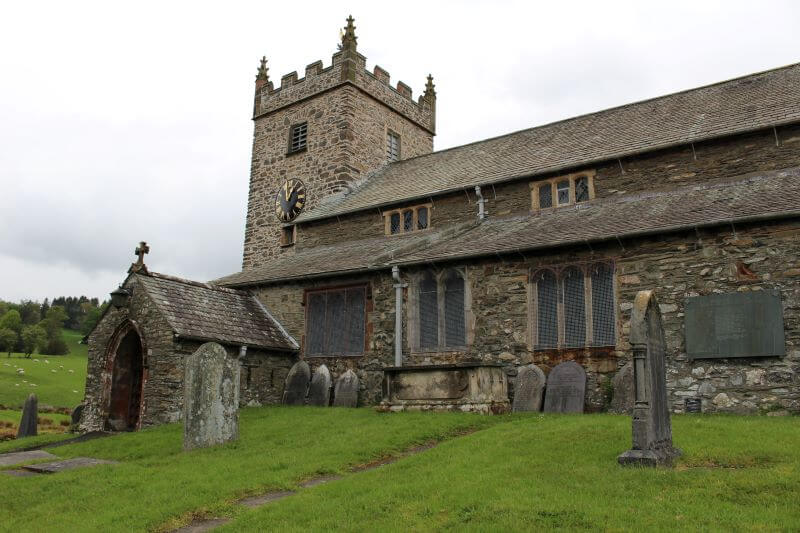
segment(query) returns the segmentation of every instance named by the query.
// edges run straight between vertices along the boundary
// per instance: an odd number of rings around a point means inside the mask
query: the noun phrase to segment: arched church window
[[[558,345],[558,307],[557,286],[556,277],[553,271],[548,269],[537,272],[534,277],[536,290],[536,301],[537,339],[535,343],[537,349],[545,349],[556,348]]]
[[[449,270],[441,276],[432,271],[426,271],[417,279],[416,286],[416,333],[410,336],[416,341],[412,348],[427,351],[464,349],[467,344],[467,295],[465,279],[463,273],[457,270]]]
[[[592,308],[593,337],[592,344],[596,346],[613,346],[615,342],[615,313],[613,271],[611,265],[604,263],[598,263],[591,266]]]
[[[307,356],[337,356],[360,355],[364,352],[366,316],[366,287],[362,286],[308,291],[306,295],[306,335],[305,352]]]
[[[445,347],[461,347],[465,345],[465,293],[464,280],[458,272],[454,271],[450,271],[444,280],[445,314]]]
[[[426,272],[420,281],[419,286],[419,294],[418,298],[419,304],[419,330],[420,348],[425,349],[435,349],[438,345],[438,287],[436,279],[432,272]]]
[[[562,275],[564,318],[564,338],[565,346],[571,348],[585,346],[586,342],[586,316],[585,305],[584,276],[582,270],[576,267],[570,267],[565,269]]]

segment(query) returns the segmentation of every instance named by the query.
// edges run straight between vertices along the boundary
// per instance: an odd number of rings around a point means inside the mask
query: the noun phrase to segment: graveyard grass
[[[59,457],[87,456],[122,461],[117,465],[25,478],[0,477],[0,523],[12,531],[88,531],[169,530],[197,516],[227,516],[235,519],[222,530],[261,531],[379,530],[383,531],[592,529],[631,530],[792,530],[800,527],[800,449],[800,425],[794,417],[746,417],[715,415],[673,416],[674,443],[685,452],[675,469],[621,468],[615,457],[630,447],[630,417],[610,415],[569,416],[530,414],[490,417],[456,413],[379,414],[370,409],[267,407],[241,410],[240,441],[213,448],[182,452],[182,426],[177,424],[51,449]],[[439,446],[374,470],[346,474],[345,478],[302,490],[288,498],[251,510],[235,504],[235,499],[271,490],[296,489],[299,482],[321,475],[348,471],[349,467],[397,453],[413,445],[444,438]]]
[[[34,393],[38,396],[40,413],[45,406],[72,409],[83,400],[87,366],[87,346],[79,343],[82,336],[78,331],[64,330],[64,337],[70,349],[70,354],[61,356],[49,356],[33,354],[30,359],[19,353],[12,353],[10,359],[7,353],[0,353],[0,405],[8,409],[21,409],[24,402],[30,393]],[[18,367],[24,369],[24,376],[17,373]]]

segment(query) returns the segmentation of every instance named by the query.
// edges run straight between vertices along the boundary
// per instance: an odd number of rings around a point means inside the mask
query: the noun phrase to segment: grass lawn
[[[636,530],[800,530],[800,426],[796,418],[695,415],[672,417],[675,441],[685,452],[676,469],[621,468],[615,457],[630,446],[630,418],[611,415],[562,416],[522,415],[489,417],[457,413],[378,414],[369,409],[247,408],[241,412],[240,441],[219,447],[182,453],[182,426],[177,424],[51,449],[59,457],[87,456],[119,460],[122,464],[36,477],[16,478],[0,476],[0,524],[9,531],[122,531],[167,530],[188,521],[194,515],[235,517],[225,530],[316,531],[334,529],[350,531],[509,530],[583,529]],[[242,496],[295,487],[303,480],[323,474],[347,471],[347,467],[401,451],[416,443],[452,436],[469,428],[478,430],[378,469],[345,475],[343,479],[301,490],[293,496],[252,510],[232,503]]]
[[[6,354],[0,354],[0,405],[14,409],[20,409],[28,395],[32,392],[36,393],[39,400],[39,407],[48,406],[72,409],[83,400],[87,366],[87,345],[77,344],[81,337],[78,331],[64,330],[64,335],[71,352],[64,356],[46,356],[35,354],[28,360],[23,354],[13,354],[9,359]],[[24,370],[24,375],[17,374],[20,367]]]
[[[348,531],[449,531],[626,530],[798,530],[800,526],[800,425],[795,418],[781,418],[690,415],[672,417],[675,442],[685,453],[676,469],[624,469],[616,464],[616,455],[630,447],[630,418],[610,415],[565,416],[515,415],[509,421],[445,443],[429,451],[373,471],[360,473],[327,485],[321,485],[265,507],[242,512],[224,531],[254,531],[268,527],[280,531],[321,531],[335,528]]]
[[[221,447],[182,452],[182,425],[176,424],[55,448],[49,451],[61,457],[86,456],[117,460],[120,464],[19,479],[0,474],[0,529],[11,531],[141,531],[176,526],[181,518],[189,519],[189,513],[234,514],[240,510],[231,500],[270,489],[293,488],[300,482],[316,475],[343,471],[348,467],[403,450],[415,444],[499,422],[500,418],[458,413],[448,414],[414,413],[381,416],[370,409],[273,408],[248,408],[241,411],[240,440]]]

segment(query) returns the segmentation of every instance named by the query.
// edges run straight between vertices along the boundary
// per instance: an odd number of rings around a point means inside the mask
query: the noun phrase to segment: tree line
[[[109,302],[100,303],[97,298],[77,297],[65,297],[61,296],[50,301],[46,298],[42,303],[30,300],[23,300],[18,303],[7,302],[0,300],[0,350],[6,351],[9,355],[13,352],[24,353],[28,358],[37,349],[41,355],[63,355],[70,352],[62,333],[63,328],[78,330],[85,335],[89,333],[98,321]]]

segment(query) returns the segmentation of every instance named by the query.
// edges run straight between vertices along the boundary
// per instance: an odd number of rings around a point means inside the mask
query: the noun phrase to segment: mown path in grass
[[[182,452],[182,425],[175,424],[48,450],[63,458],[83,456],[121,461],[118,465],[97,467],[44,476],[13,478],[0,474],[0,523],[3,529],[13,531],[138,531],[173,528],[188,521],[190,514],[234,516],[243,509],[234,503],[239,498],[272,490],[293,489],[302,481],[320,475],[345,472],[349,467],[400,452],[416,444],[445,438],[472,428],[480,428],[499,422],[499,418],[457,413],[425,413],[379,414],[370,409],[249,408],[241,410],[240,440],[223,446]]]
[[[794,418],[711,416],[673,416],[675,442],[685,453],[676,469],[630,469],[617,466],[616,455],[630,447],[630,417],[606,415],[566,416],[516,415],[487,429],[446,442],[430,450],[379,469],[348,476],[336,482],[305,490],[284,500],[239,513],[235,520],[219,531],[321,531],[333,529],[348,531],[444,531],[629,530],[797,530],[800,526],[800,426]]]
[[[0,405],[19,410],[30,393],[37,393],[40,408],[48,406],[72,409],[83,400],[87,367],[87,346],[78,343],[82,335],[78,331],[64,330],[64,336],[70,349],[70,354],[61,356],[48,356],[35,354],[28,358],[23,354],[13,353],[10,358],[4,353],[0,353]],[[21,368],[24,373],[18,373]]]

